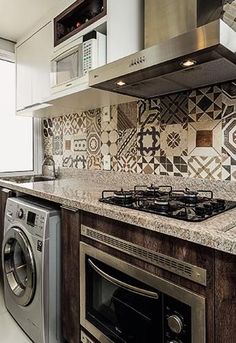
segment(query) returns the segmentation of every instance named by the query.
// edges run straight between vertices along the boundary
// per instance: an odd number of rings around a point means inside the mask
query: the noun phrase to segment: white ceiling
[[[42,17],[53,7],[62,0],[0,0],[0,37],[11,40],[16,42],[19,38],[37,22]]]

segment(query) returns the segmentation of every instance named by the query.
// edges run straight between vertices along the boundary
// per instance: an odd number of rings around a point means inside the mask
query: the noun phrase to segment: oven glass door
[[[88,320],[115,343],[144,343],[163,342],[163,336],[162,295],[155,290],[141,282],[93,258],[87,256],[86,261],[86,319]]]

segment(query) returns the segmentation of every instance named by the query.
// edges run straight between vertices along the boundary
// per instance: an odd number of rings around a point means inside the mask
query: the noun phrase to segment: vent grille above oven
[[[115,249],[121,251],[138,258],[150,263],[161,268],[191,280],[205,286],[206,284],[206,270],[163,254],[149,250],[137,245],[101,232],[86,226],[82,225],[81,228],[81,234],[86,237],[90,238],[98,242],[102,243]]]

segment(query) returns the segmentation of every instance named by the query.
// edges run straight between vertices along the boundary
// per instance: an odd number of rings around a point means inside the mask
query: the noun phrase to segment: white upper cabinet
[[[16,47],[16,62],[17,84],[17,110],[22,110],[26,108],[43,102],[45,98],[49,97],[50,93],[50,61],[52,53],[53,41],[52,23],[50,22],[37,31],[29,38],[20,45]]]
[[[143,0],[107,0],[107,63],[112,62],[118,59],[129,55],[143,49],[143,40],[144,42],[143,33],[144,18],[143,5]]]

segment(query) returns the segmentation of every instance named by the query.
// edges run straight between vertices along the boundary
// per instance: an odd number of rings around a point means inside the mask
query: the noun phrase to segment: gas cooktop
[[[187,188],[182,190],[173,190],[171,186],[158,186],[152,185],[150,186],[135,186],[133,190],[126,191],[122,189],[118,190],[104,190],[102,193],[102,198],[98,199],[102,202],[114,205],[118,205],[123,207],[152,213],[164,216],[191,222],[200,222],[221,213],[236,207],[236,201],[230,201],[214,198],[212,191],[203,190],[193,191]]]

